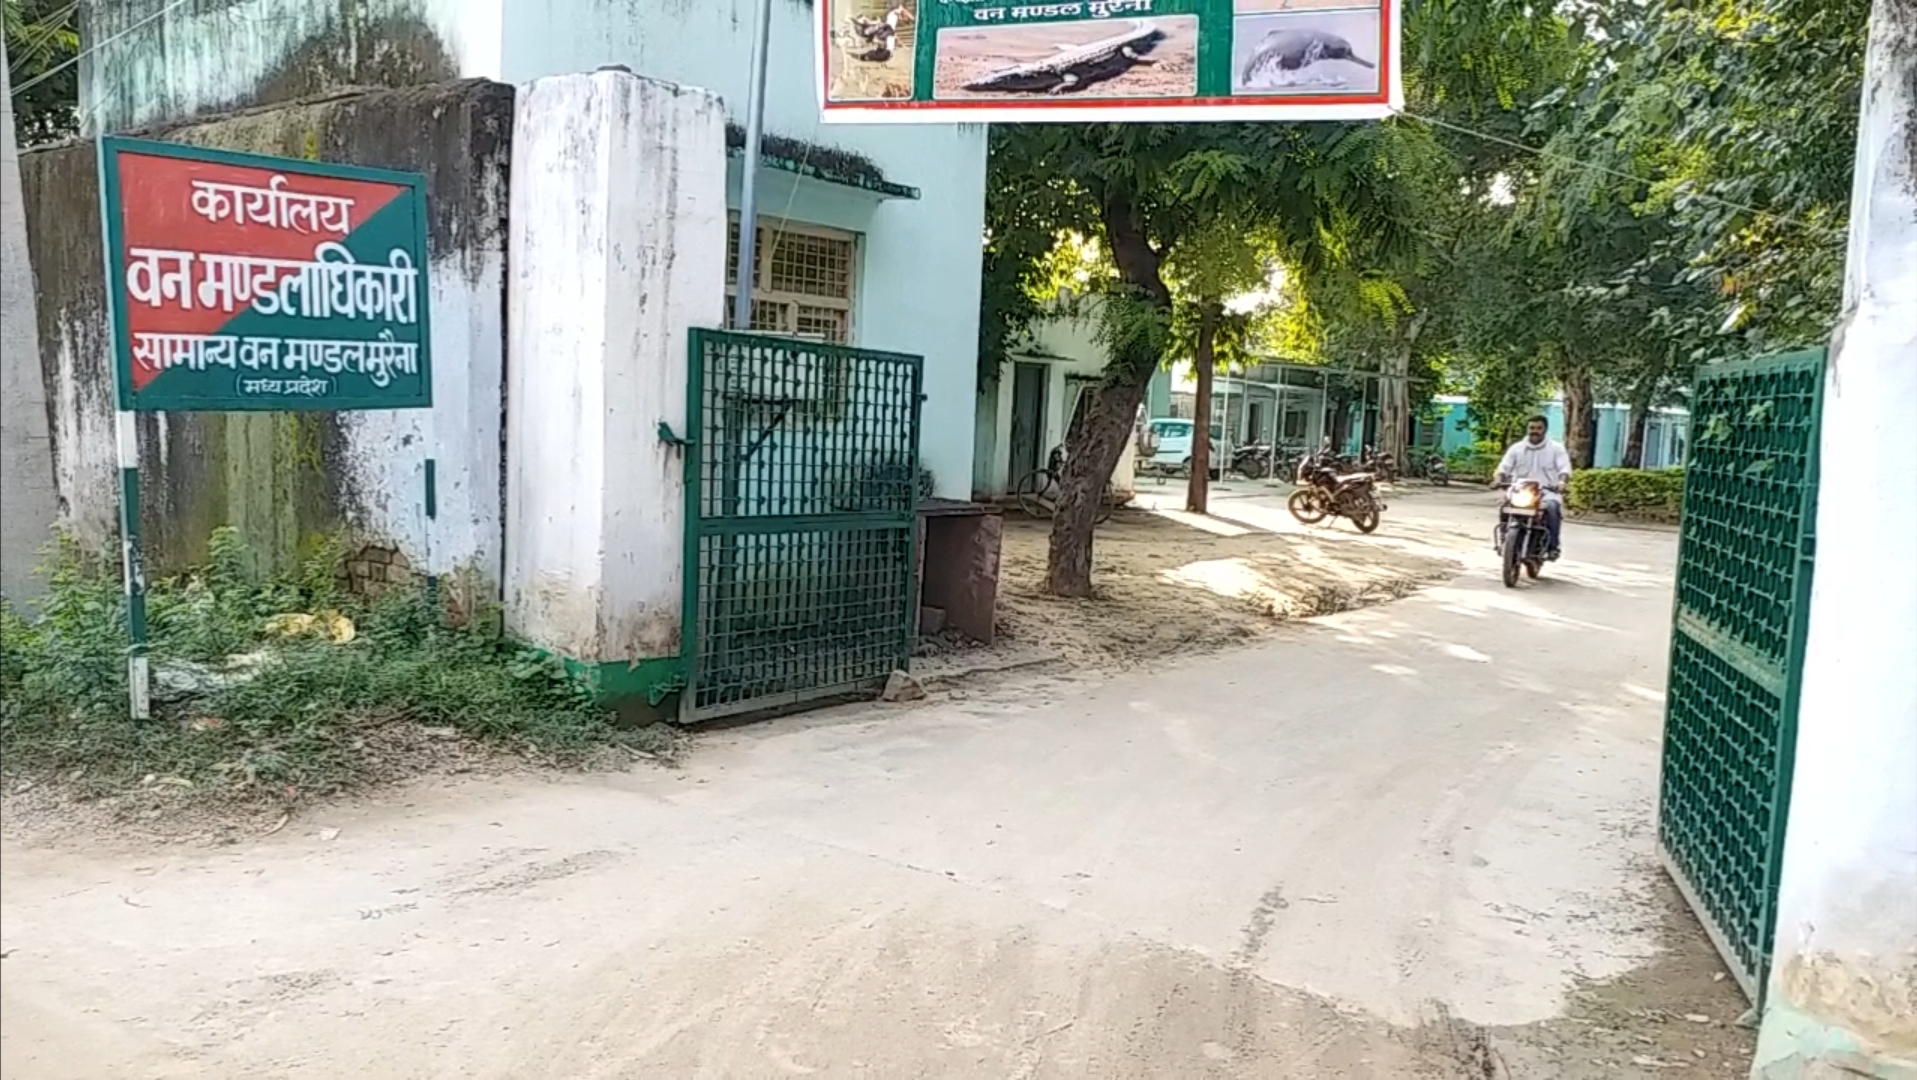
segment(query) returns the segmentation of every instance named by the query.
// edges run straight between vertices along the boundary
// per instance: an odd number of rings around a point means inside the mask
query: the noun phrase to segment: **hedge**
[[[1488,441],[1478,441],[1473,445],[1455,449],[1446,455],[1447,468],[1451,476],[1462,479],[1489,479],[1503,456],[1504,448],[1496,443]]]
[[[1567,500],[1568,509],[1577,514],[1608,514],[1653,521],[1676,521],[1681,513],[1685,472],[1682,467],[1647,469],[1612,468],[1584,470],[1573,474]]]

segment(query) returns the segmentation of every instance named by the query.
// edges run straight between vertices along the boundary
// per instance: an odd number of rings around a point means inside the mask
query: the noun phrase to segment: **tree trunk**
[[[1186,511],[1201,515],[1208,514],[1209,477],[1212,467],[1209,435],[1215,371],[1214,349],[1218,309],[1205,302],[1200,313],[1194,352],[1195,395],[1194,404],[1195,420],[1191,454],[1191,471],[1188,483]]]
[[[1048,546],[1046,591],[1059,597],[1086,597],[1092,594],[1091,572],[1095,515],[1106,484],[1121,455],[1147,387],[1162,357],[1137,346],[1109,359],[1106,376],[1096,388],[1085,425],[1069,444]],[[1107,241],[1121,280],[1135,289],[1145,302],[1169,323],[1173,299],[1161,276],[1162,257],[1148,242],[1131,200],[1122,193],[1106,192],[1100,211]]]
[[[1561,378],[1563,391],[1566,446],[1574,470],[1591,469],[1594,456],[1594,434],[1593,392],[1590,371],[1579,368],[1566,371]]]
[[[1330,440],[1334,453],[1342,453],[1350,436],[1352,423],[1350,406],[1354,401],[1349,389],[1339,389],[1328,394],[1327,417],[1324,434]]]
[[[1389,355],[1385,377],[1380,382],[1379,413],[1379,429],[1375,444],[1380,452],[1391,454],[1402,465],[1406,461],[1410,444],[1409,370],[1416,344],[1429,317],[1429,312],[1419,312],[1407,322],[1404,336]]]
[[[1643,467],[1644,451],[1649,415],[1650,393],[1648,388],[1640,388],[1631,399],[1626,443],[1621,464],[1625,468],[1639,469]]]

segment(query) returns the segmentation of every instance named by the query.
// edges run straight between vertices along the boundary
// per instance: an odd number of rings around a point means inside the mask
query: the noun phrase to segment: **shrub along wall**
[[[1574,473],[1568,494],[1567,504],[1572,514],[1601,514],[1646,521],[1676,522],[1681,514],[1685,471],[1682,467],[1653,469],[1592,469]]]

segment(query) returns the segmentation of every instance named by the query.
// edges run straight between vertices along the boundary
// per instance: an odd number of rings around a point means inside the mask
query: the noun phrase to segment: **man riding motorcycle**
[[[1547,558],[1555,561],[1559,556],[1563,511],[1562,494],[1568,486],[1572,471],[1570,459],[1564,446],[1548,438],[1548,424],[1545,417],[1538,415],[1527,420],[1527,436],[1507,450],[1498,467],[1493,485],[1504,486],[1516,481],[1530,480],[1539,484],[1543,490],[1542,506],[1550,550]]]

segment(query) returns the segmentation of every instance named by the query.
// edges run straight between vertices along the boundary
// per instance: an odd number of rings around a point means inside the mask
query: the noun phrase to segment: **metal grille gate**
[[[1824,351],[1819,350],[1701,368],[1693,388],[1691,445],[1683,506],[1660,787],[1659,842],[1662,859],[1752,1002],[1760,1003],[1771,956],[1780,865],[1789,798],[1812,570]]]
[[[691,336],[688,376],[688,437],[685,449],[686,515],[682,649],[686,681],[680,717],[688,723],[873,689],[910,660],[923,362],[921,358],[764,335],[695,329]]]

